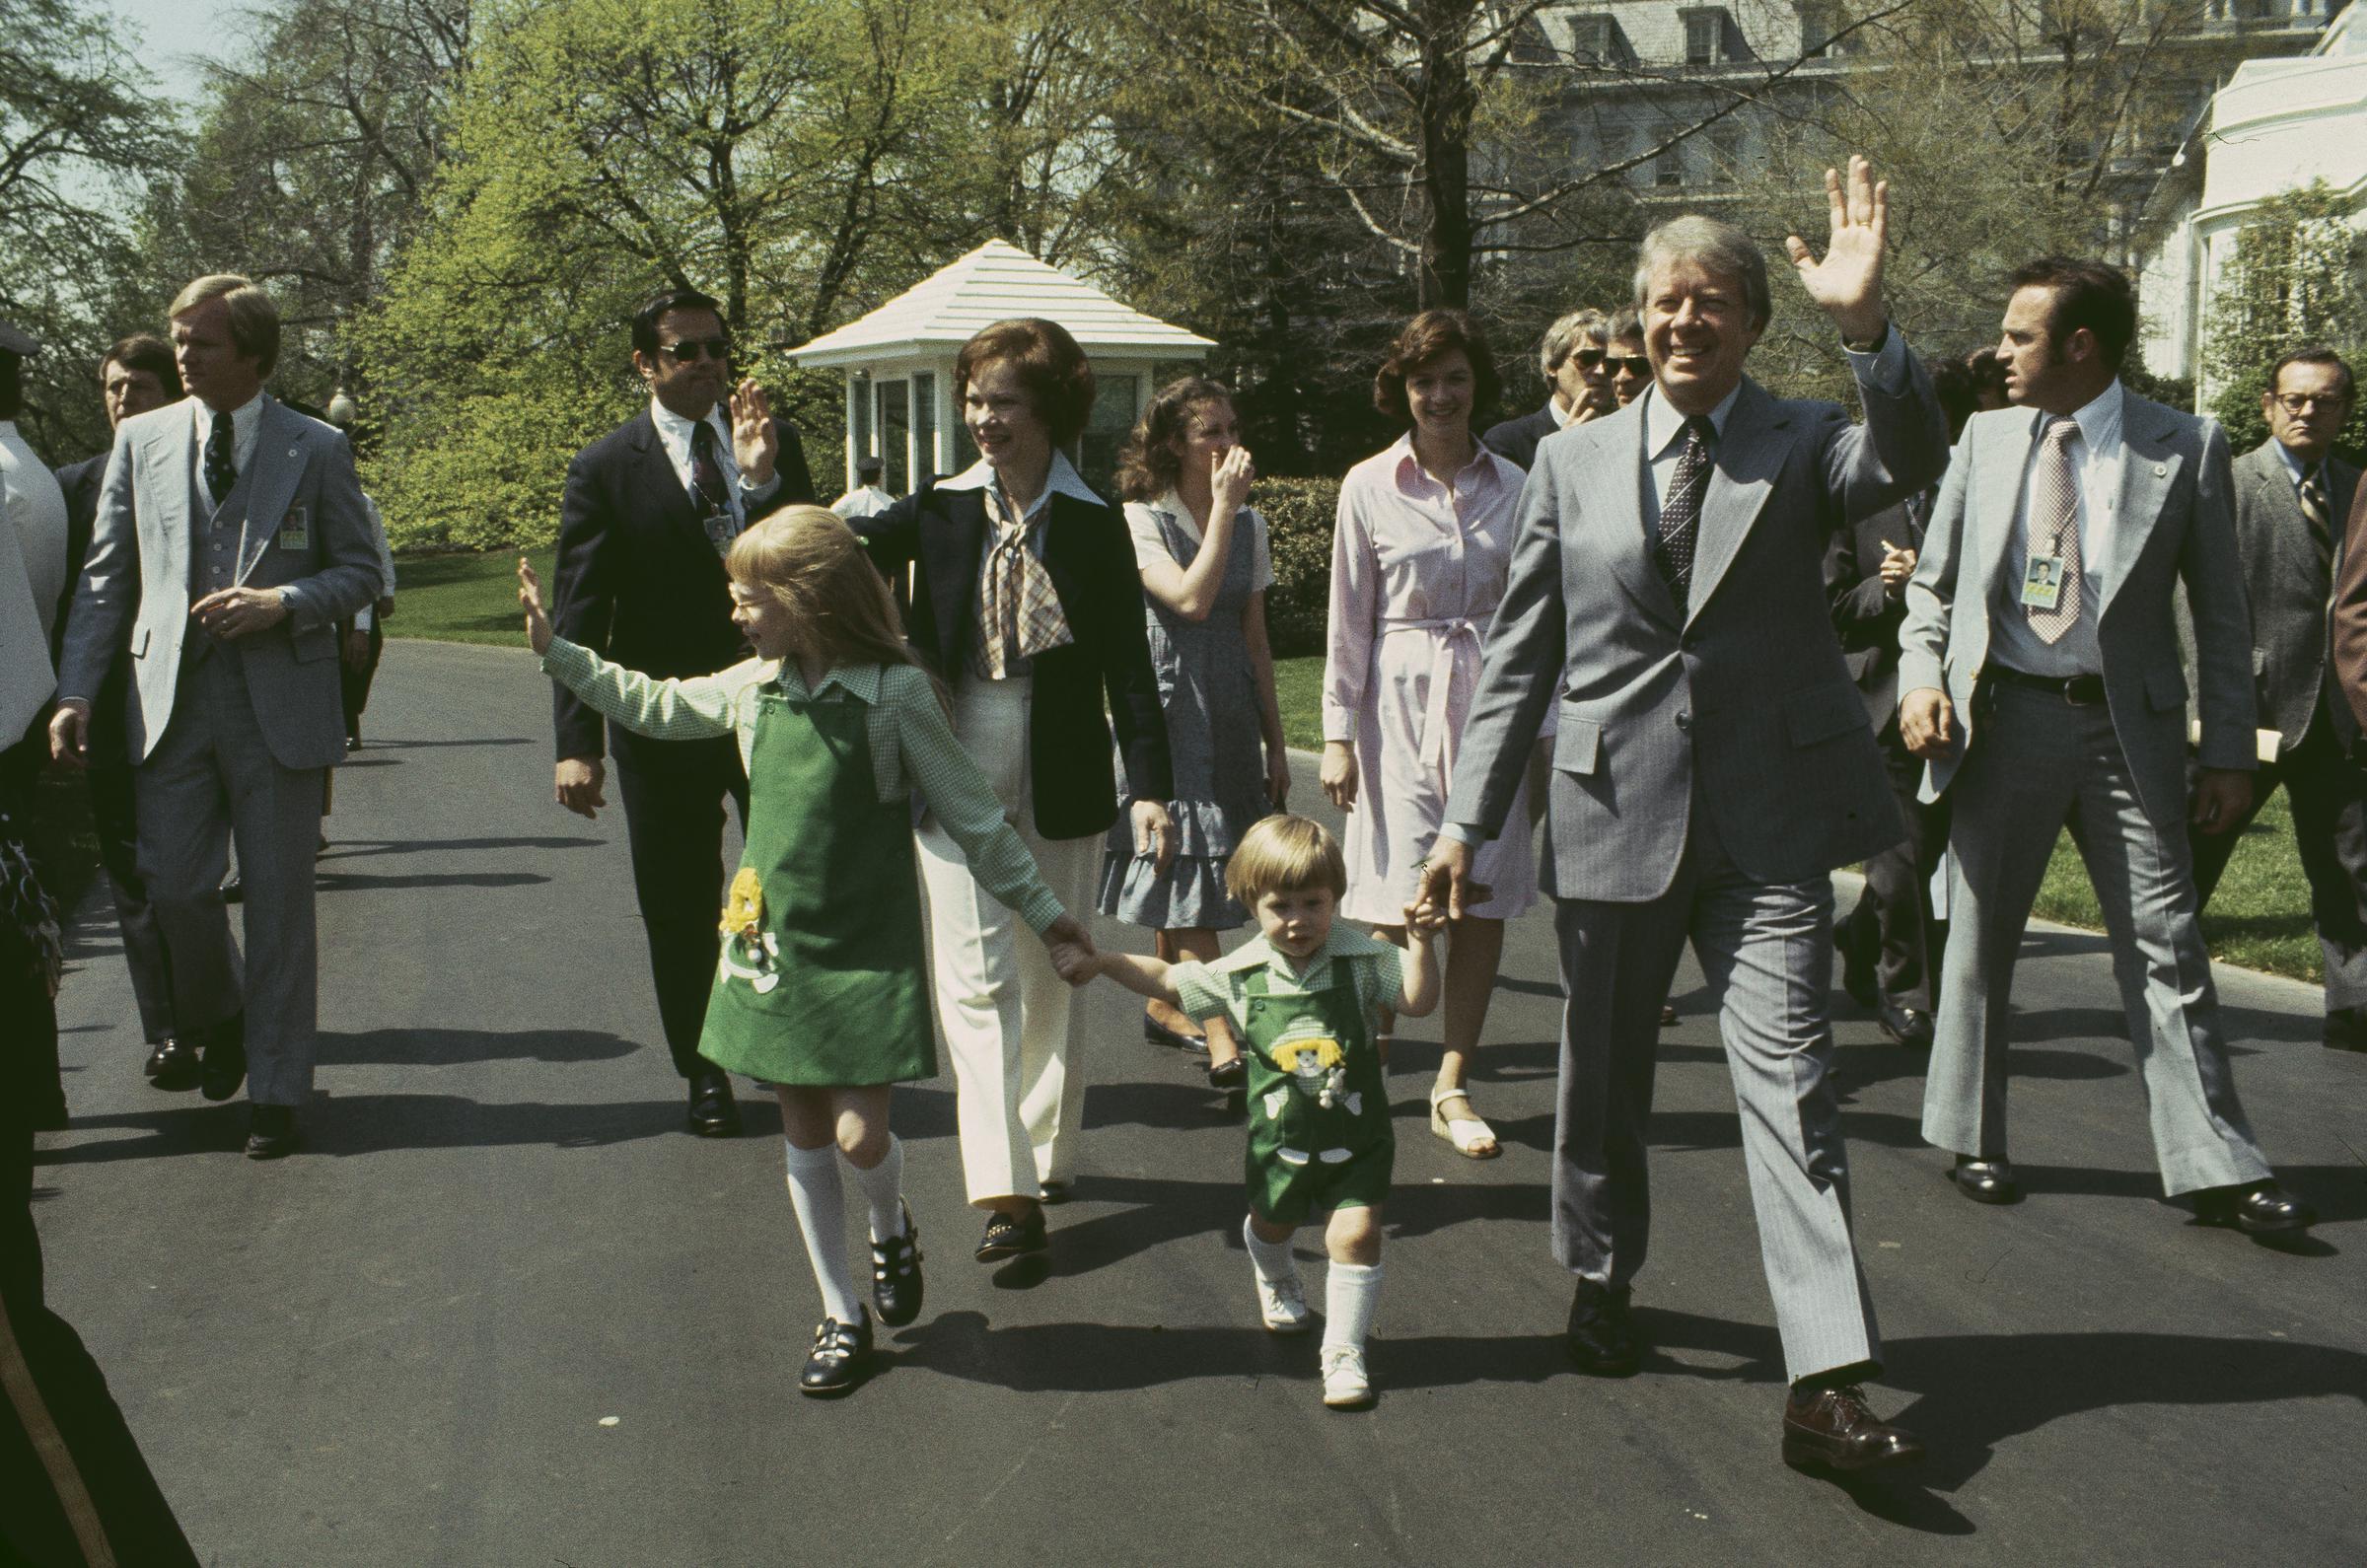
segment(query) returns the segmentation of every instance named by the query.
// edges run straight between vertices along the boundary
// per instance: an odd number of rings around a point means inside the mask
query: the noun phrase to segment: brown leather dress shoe
[[[1903,1428],[1882,1422],[1870,1412],[1861,1386],[1851,1385],[1835,1390],[1793,1389],[1788,1396],[1782,1422],[1781,1452],[1784,1462],[1796,1468],[1853,1473],[1911,1464],[1925,1457],[1922,1444]]]

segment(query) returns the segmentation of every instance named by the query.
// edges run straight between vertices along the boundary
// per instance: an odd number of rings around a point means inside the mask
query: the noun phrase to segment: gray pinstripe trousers
[[[1728,859],[1696,795],[1683,863],[1670,890],[1646,903],[1556,899],[1556,924],[1566,995],[1552,1182],[1554,1254],[1578,1278],[1624,1287],[1643,1265],[1650,1228],[1646,1152],[1660,1011],[1686,939],[1690,938],[1706,975],[1735,1088],[1763,1265],[1791,1379],[1879,1358],[1879,1333],[1850,1232],[1845,1147],[1827,1071],[1832,1042],[1828,1015],[1833,901],[1829,881],[1770,885],[1751,881]]]

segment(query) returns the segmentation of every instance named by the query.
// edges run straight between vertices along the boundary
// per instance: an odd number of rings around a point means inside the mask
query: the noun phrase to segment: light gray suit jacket
[[[2328,679],[2331,651],[2330,603],[2316,591],[2318,564],[2291,474],[2273,438],[2233,461],[2235,526],[2252,624],[2251,659],[2260,725],[2281,731],[2283,751],[2300,745],[2316,715]],[[2338,577],[2344,542],[2344,526],[2359,479],[2359,469],[2335,458],[2328,462],[2330,528],[2336,547],[2335,570]]]
[[[345,754],[334,622],[378,597],[378,560],[347,439],[335,429],[264,397],[255,448],[240,483],[248,499],[234,581],[241,587],[288,589],[290,615],[269,630],[223,643],[215,655],[242,659],[258,726],[275,760],[289,768],[330,767]],[[93,698],[117,651],[129,649],[132,673],[125,721],[130,760],[145,761],[171,720],[185,638],[198,634],[189,620],[191,556],[203,519],[194,517],[191,477],[197,455],[194,398],[124,420],[109,456],[90,548],[70,614],[57,684],[61,698]],[[285,529],[300,507],[305,521],[301,544]]]
[[[2103,570],[2099,634],[2108,710],[2146,814],[2158,826],[2177,827],[2187,817],[2187,683],[2173,600],[2175,585],[2183,579],[2195,622],[2201,765],[2229,770],[2257,767],[2248,610],[2234,528],[2228,444],[2217,423],[2127,392],[2123,412],[2124,455],[2120,495]],[[2001,575],[2021,568],[2005,559],[2032,451],[2045,418],[2039,409],[2019,408],[1976,413],[1967,425],[1929,524],[1901,627],[1901,691],[1942,688],[1954,704],[1959,743],[1927,767],[1924,800],[1947,789],[1975,736],[1972,697],[1988,653],[1990,605]]]
[[[1772,884],[1803,881],[1896,843],[1905,831],[1830,620],[1822,572],[1829,536],[1847,518],[1874,512],[1934,481],[1947,458],[1946,427],[1927,379],[1910,353],[1899,395],[1861,385],[1868,419],[1859,426],[1835,403],[1778,399],[1746,378],[1720,439],[1701,510],[1690,607],[1677,606],[1653,562],[1647,531],[1646,396],[1608,418],[1569,427],[1542,440],[1521,499],[1521,522],[1506,593],[1484,642],[1483,670],[1445,817],[1492,837],[1502,830],[1547,705],[1559,702],[1549,800],[1551,845],[1540,882],[1554,896],[1621,902],[1649,901],[1669,889],[1682,863],[1696,787],[1729,856],[1748,877]]]

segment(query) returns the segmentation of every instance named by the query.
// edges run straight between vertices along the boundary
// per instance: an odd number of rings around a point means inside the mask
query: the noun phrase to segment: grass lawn
[[[2295,854],[2286,805],[2281,792],[2252,824],[2220,884],[2202,926],[2211,953],[2220,962],[2315,981],[2322,976],[2322,959],[2309,914],[2307,888]],[[513,554],[408,556],[398,561],[398,613],[388,625],[393,636],[524,646],[516,604]],[[1319,655],[1276,661],[1277,689],[1286,737],[1293,748],[1321,748],[1320,696],[1324,661]],[[2036,908],[2042,918],[2094,929],[2102,922],[2089,881],[2067,836],[2058,844]],[[551,575],[551,552],[538,551],[533,557],[547,586]]]

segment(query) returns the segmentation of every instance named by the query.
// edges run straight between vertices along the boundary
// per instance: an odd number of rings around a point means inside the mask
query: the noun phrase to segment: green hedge
[[[1332,545],[1339,482],[1329,478],[1271,478],[1258,480],[1250,500],[1266,520],[1276,581],[1266,597],[1267,624],[1274,654],[1281,659],[1324,652]]]

